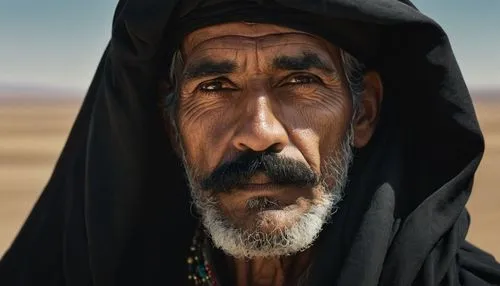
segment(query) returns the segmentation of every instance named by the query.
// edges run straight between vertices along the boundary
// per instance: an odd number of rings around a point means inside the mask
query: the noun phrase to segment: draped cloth
[[[324,228],[316,244],[319,250],[313,261],[308,285],[500,285],[500,266],[493,257],[465,240],[470,220],[465,206],[473,188],[474,176],[483,155],[484,143],[471,98],[446,34],[440,26],[408,1],[386,0],[277,0],[273,1],[211,0],[120,0],[114,15],[111,38],[101,59],[84,101],[49,181],[14,241],[0,262],[0,285],[92,285],[101,286],[124,285],[185,285],[187,278],[186,258],[197,221],[192,214],[188,189],[181,160],[176,156],[164,129],[158,84],[169,70],[173,53],[186,33],[209,25],[233,21],[247,21],[277,24],[319,35],[353,55],[381,74],[384,92],[380,121],[373,137],[367,146],[358,151],[351,170],[345,196],[333,218]]]

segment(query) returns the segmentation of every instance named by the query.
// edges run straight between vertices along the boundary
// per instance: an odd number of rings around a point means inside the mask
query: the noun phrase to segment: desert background
[[[82,102],[82,98],[62,95],[56,96],[45,95],[41,96],[32,96],[24,95],[0,97],[0,257],[2,256],[16,235],[48,180]],[[473,97],[479,119],[486,141],[486,153],[477,173],[474,189],[468,207],[473,220],[467,237],[471,242],[493,254],[498,260],[500,256],[500,234],[497,229],[500,216],[500,91],[473,91]]]
[[[84,92],[92,81],[98,63],[112,34],[112,20],[118,0],[61,1],[57,0],[0,0],[0,209],[0,259],[10,245],[49,179],[82,102]],[[498,229],[500,217],[500,40],[498,29],[500,25],[500,1],[482,0],[465,0],[443,1],[411,0],[421,12],[434,19],[446,31],[467,84],[471,89],[478,116],[486,141],[486,152],[477,173],[473,192],[467,206],[472,220],[467,239],[500,259],[500,233]]]

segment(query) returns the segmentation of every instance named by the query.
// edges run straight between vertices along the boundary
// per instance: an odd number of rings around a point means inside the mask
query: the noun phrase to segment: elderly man
[[[113,25],[113,35],[50,182],[0,266],[0,285],[499,285],[500,267],[493,257],[465,241],[469,220],[465,207],[484,146],[471,100],[444,31],[407,1],[385,0],[273,1],[189,0],[183,1],[133,0],[119,2]]]

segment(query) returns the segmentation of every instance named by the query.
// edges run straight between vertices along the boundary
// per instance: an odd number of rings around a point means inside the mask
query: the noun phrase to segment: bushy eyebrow
[[[272,66],[274,69],[283,70],[309,70],[315,68],[323,71],[327,73],[335,73],[336,71],[333,67],[321,59],[317,54],[310,52],[305,52],[301,55],[293,56],[284,56],[284,55],[274,58]]]
[[[321,59],[321,57],[314,53],[310,52],[305,52],[300,55],[294,56],[289,56],[281,55],[274,58],[272,62],[272,68],[279,70],[284,70],[288,71],[295,70],[303,70],[318,69],[326,73],[331,74],[335,73],[337,71],[330,64]],[[183,79],[187,81],[194,80],[210,76],[216,76],[233,73],[237,70],[237,65],[234,61],[226,60],[215,60],[206,58],[201,60],[193,62],[187,66],[183,73]]]
[[[184,80],[192,80],[201,78],[209,76],[214,76],[226,74],[235,72],[237,66],[235,62],[227,60],[219,61],[214,60],[210,59],[202,59],[204,60],[197,61],[192,63],[187,66],[183,74]]]

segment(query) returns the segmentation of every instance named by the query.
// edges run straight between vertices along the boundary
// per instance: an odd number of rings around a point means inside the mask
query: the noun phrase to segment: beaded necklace
[[[218,286],[217,280],[214,276],[213,272],[212,267],[208,262],[206,250],[204,246],[205,239],[202,233],[201,228],[198,228],[193,237],[192,243],[190,247],[190,253],[187,258],[186,262],[188,267],[188,280],[192,285],[203,286]],[[310,264],[300,277],[297,285],[306,285],[306,281],[310,270]]]
[[[187,259],[188,273],[188,279],[193,285],[206,286],[216,286],[217,282],[213,274],[212,267],[209,265],[207,257],[206,250],[203,244],[204,240],[199,228],[195,233],[192,243],[190,247],[190,253]]]

